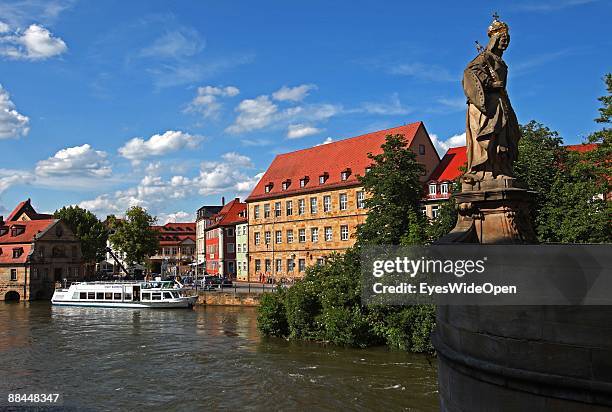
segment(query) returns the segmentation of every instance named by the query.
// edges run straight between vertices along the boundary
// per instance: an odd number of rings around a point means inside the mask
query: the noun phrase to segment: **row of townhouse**
[[[277,155],[244,203],[237,199],[223,206],[222,210],[209,216],[198,216],[196,241],[198,261],[208,273],[234,277],[240,280],[261,281],[265,279],[298,278],[303,276],[307,267],[322,262],[332,253],[341,253],[354,244],[356,228],[366,220],[365,194],[358,177],[366,173],[371,164],[368,154],[380,154],[387,134],[402,134],[424,168],[422,180],[424,184],[439,164],[440,159],[422,121],[288,153]]]
[[[436,218],[443,203],[451,197],[456,179],[463,173],[467,159],[465,146],[452,148],[440,159],[422,121],[288,153],[277,155],[243,204],[238,198],[223,206],[220,211],[198,218],[197,261],[204,266],[207,273],[222,275],[249,281],[262,281],[266,279],[301,278],[308,266],[323,263],[331,253],[341,253],[354,244],[357,227],[367,219],[366,195],[358,176],[366,174],[371,164],[368,154],[376,155],[382,152],[381,146],[388,134],[402,134],[419,162],[424,166],[422,212],[431,219]],[[582,151],[592,149],[589,145],[567,146],[568,150]]]

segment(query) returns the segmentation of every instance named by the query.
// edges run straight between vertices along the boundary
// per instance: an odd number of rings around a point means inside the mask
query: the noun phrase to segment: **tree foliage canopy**
[[[415,242],[423,237],[418,233],[427,223],[420,211],[420,202],[423,192],[423,186],[419,179],[423,175],[424,167],[416,161],[416,155],[408,148],[404,135],[387,135],[386,142],[382,145],[383,153],[376,155],[367,155],[373,161],[369,172],[359,178],[368,196],[366,200],[366,206],[369,210],[366,222],[358,228],[357,235],[359,244],[400,244],[402,238],[413,238]]]
[[[111,219],[111,229],[114,233],[110,235],[109,239],[113,247],[123,253],[125,262],[131,266],[135,264],[143,264],[146,258],[155,254],[159,247],[158,233],[151,226],[155,224],[156,219],[149,214],[146,210],[138,206],[134,206],[126,211],[125,219]]]
[[[98,262],[103,260],[105,256],[105,250],[108,237],[108,231],[102,222],[91,212],[78,206],[69,206],[55,211],[54,216],[56,219],[60,219],[65,222],[80,241],[83,259],[89,262]]]

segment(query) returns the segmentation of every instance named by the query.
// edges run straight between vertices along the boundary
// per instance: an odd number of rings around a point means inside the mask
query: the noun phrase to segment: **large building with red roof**
[[[83,275],[81,248],[80,243],[65,223],[58,219],[54,219],[52,215],[36,213],[29,199],[18,204],[6,220],[0,215],[0,299],[7,300],[28,300],[50,298],[56,282],[79,280]]]
[[[236,226],[247,222],[247,207],[245,203],[241,202],[239,198],[235,199],[224,205],[219,212],[209,217],[205,226],[206,264],[206,274],[213,275],[226,276],[230,278],[236,278],[237,272],[237,252],[236,237],[237,235]]]
[[[267,279],[298,278],[303,276],[307,266],[323,262],[326,257],[335,252],[342,252],[355,243],[355,229],[366,220],[367,213],[364,202],[365,193],[357,177],[366,173],[371,164],[368,154],[380,154],[388,134],[403,134],[408,146],[416,154],[418,162],[424,166],[423,183],[439,163],[439,158],[422,121],[403,126],[371,133],[276,156],[272,163],[247,199],[249,231],[248,262],[249,280],[258,281]]]
[[[196,222],[191,223],[168,223],[162,226],[152,226],[158,232],[159,246],[157,254],[149,258],[152,265],[152,272],[164,275],[179,275],[183,276],[192,270],[192,265],[195,261],[196,237]]]

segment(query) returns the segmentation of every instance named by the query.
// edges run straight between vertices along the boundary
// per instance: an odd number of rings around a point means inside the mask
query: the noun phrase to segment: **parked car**
[[[206,290],[210,290],[220,288],[222,283],[222,280],[217,276],[213,276],[207,275],[209,276],[206,276],[202,279],[198,280],[198,286]]]

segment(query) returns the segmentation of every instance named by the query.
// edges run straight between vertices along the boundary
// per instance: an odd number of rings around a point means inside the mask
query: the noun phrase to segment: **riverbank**
[[[259,306],[262,293],[246,292],[237,292],[233,291],[229,292],[217,291],[198,291],[198,300],[196,301],[196,305],[223,306],[237,306],[254,307]],[[266,293],[274,293],[272,292],[263,292]]]

